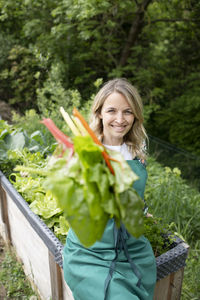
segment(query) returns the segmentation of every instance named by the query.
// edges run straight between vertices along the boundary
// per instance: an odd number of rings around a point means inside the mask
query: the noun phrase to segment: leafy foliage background
[[[48,108],[51,115],[56,103],[66,103],[67,107],[76,98],[80,106],[87,102],[97,90],[93,83],[100,77],[103,82],[111,78],[120,76],[127,77],[133,84],[137,86],[144,100],[146,115],[146,126],[149,133],[199,155],[200,100],[199,91],[200,63],[199,42],[200,26],[199,1],[195,0],[172,1],[144,0],[137,1],[103,0],[64,0],[60,1],[52,0],[22,0],[0,0],[0,7],[0,98],[22,113],[31,108],[46,116]],[[77,94],[74,98],[72,90]]]

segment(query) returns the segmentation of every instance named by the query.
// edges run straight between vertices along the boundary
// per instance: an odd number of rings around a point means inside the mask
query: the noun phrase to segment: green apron
[[[64,277],[72,292],[75,300],[139,300],[152,300],[156,281],[156,267],[155,258],[149,241],[143,236],[137,239],[130,235],[126,230],[123,224],[117,230],[114,220],[110,219],[107,224],[103,235],[101,241],[97,241],[92,247],[86,248],[82,246],[74,232],[70,228],[67,238],[66,244],[63,251],[63,263]],[[147,177],[147,173],[145,167],[138,159],[127,161],[134,172],[139,176],[139,180],[136,181],[133,186],[141,197],[144,198],[144,191]]]

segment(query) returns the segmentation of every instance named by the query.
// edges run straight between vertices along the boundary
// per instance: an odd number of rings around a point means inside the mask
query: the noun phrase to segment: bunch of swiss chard
[[[71,140],[60,131],[50,119],[46,119],[41,122],[47,126],[58,142],[58,146],[46,167],[42,172],[45,177],[44,188],[52,193],[57,200],[58,204],[64,212],[64,214],[70,226],[76,234],[80,241],[84,246],[89,247],[102,237],[106,224],[110,218],[114,218],[118,227],[122,221],[129,233],[138,238],[143,232],[143,201],[132,187],[134,181],[138,179],[120,153],[108,150],[103,147],[82,117],[79,114],[71,120],[65,111],[63,116],[75,135]]]

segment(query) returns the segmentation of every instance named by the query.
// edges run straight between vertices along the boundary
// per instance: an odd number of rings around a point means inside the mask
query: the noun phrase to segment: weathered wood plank
[[[1,234],[6,244],[9,245],[11,244],[10,224],[9,223],[8,213],[7,200],[6,193],[0,183],[0,215],[1,213],[0,220],[0,224],[2,233]]]
[[[154,300],[166,300],[168,295],[169,281],[169,276],[166,277],[158,281],[156,284],[154,295]]]
[[[181,269],[174,273],[172,273],[166,277],[162,279],[157,282],[154,294],[154,300],[177,300],[181,299],[181,294],[182,282],[183,278],[184,268],[181,268]]]
[[[29,280],[34,283],[32,287],[36,286],[41,299],[48,300],[52,299],[51,296],[51,285],[48,254],[48,249],[42,240],[30,224],[11,198],[7,195],[8,214],[10,225],[10,230],[12,243],[20,260],[22,261],[25,273]]]
[[[51,283],[51,295],[52,299],[57,300],[62,300],[63,298],[62,278],[61,268],[59,266],[55,261],[53,254],[49,251],[49,264]]]
[[[181,294],[182,284],[184,272],[184,268],[181,268],[180,270],[172,274],[171,275],[171,282],[170,282],[172,287],[171,290],[171,295],[168,296],[172,298],[168,298],[171,300],[171,299],[173,300],[177,300],[181,299]]]

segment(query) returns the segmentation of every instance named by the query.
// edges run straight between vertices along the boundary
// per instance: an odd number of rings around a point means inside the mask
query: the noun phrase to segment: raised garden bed
[[[73,300],[72,294],[63,277],[62,264],[62,252],[63,246],[53,233],[44,223],[41,219],[30,210],[29,206],[4,175],[0,171],[0,233],[7,244],[12,244],[16,251],[17,255],[22,262],[24,267],[24,271],[32,284],[33,288],[36,289],[42,299],[46,300],[50,299],[57,300]],[[179,238],[177,238],[172,249],[156,258],[157,268],[157,282],[155,291],[154,300],[174,300],[180,299],[185,262],[187,257],[189,246]]]

